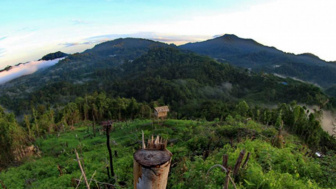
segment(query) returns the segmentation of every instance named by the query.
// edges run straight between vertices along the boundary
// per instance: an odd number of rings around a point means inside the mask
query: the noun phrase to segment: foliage
[[[272,127],[259,124],[252,121],[245,123],[234,119],[235,124],[231,125],[227,122],[192,121],[186,120],[167,120],[158,125],[148,120],[135,120],[131,122],[116,122],[111,133],[112,143],[112,150],[118,152],[118,156],[114,158],[115,171],[119,182],[125,182],[127,188],[133,187],[133,176],[132,172],[133,162],[133,153],[140,147],[141,135],[141,129],[145,134],[145,138],[149,138],[153,134],[159,134],[168,139],[168,149],[173,153],[172,167],[169,175],[168,188],[221,188],[225,175],[220,169],[216,169],[207,176],[207,171],[212,165],[221,163],[223,154],[227,154],[229,158],[229,166],[233,167],[240,151],[244,149],[251,154],[247,167],[241,170],[239,176],[235,181],[239,188],[310,188],[335,187],[335,183],[331,178],[335,172],[335,163],[332,159],[335,154],[330,154],[320,159],[315,159],[306,155],[306,148],[302,148],[302,142],[296,137],[289,135],[284,136],[287,142],[282,149],[274,147],[269,143],[273,136],[266,136],[262,134],[269,132]],[[92,122],[78,122],[75,131],[69,131],[60,133],[59,137],[55,135],[48,135],[44,138],[37,139],[35,143],[42,150],[42,158],[34,158],[19,167],[10,168],[0,173],[0,178],[8,188],[46,188],[44,187],[58,188],[75,187],[71,180],[75,178],[79,179],[80,173],[75,157],[74,148],[79,152],[88,178],[96,171],[94,179],[100,182],[109,182],[106,172],[107,161],[108,156],[105,141],[105,137],[103,133],[93,136],[92,128],[88,129]],[[242,129],[254,131],[252,136],[250,132],[241,133]],[[63,173],[61,176],[57,168],[58,164],[61,168]],[[232,136],[235,136],[232,147],[230,143]],[[96,182],[92,182],[91,187],[96,186]],[[236,135],[227,134],[229,130]],[[276,134],[276,130],[271,133]]]
[[[15,155],[14,152],[17,151],[23,146],[27,144],[26,137],[26,135],[23,129],[16,122],[14,114],[6,114],[0,105],[0,134],[1,132],[0,139],[0,150],[1,148],[0,157],[0,169],[9,165],[14,162]]]

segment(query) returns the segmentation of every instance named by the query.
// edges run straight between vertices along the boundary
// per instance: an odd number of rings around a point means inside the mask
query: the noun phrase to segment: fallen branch
[[[250,156],[250,152],[248,152],[247,156],[242,166],[242,168],[246,168],[244,167],[246,166]]]
[[[82,179],[83,175],[82,174],[79,180],[79,182],[77,179],[75,180],[78,181],[78,185],[77,183],[76,189],[78,188],[82,181]]]
[[[96,170],[91,177],[89,185],[91,185],[91,182],[94,177],[96,173]]]
[[[86,182],[86,187],[89,189],[90,189],[90,186],[88,182],[83,168],[82,167],[79,157],[79,156],[76,149],[75,150],[77,161],[78,163],[82,174],[84,178],[85,184]]]
[[[228,189],[229,187],[229,182],[231,169],[229,168],[228,167],[227,171],[224,184],[224,189]]]

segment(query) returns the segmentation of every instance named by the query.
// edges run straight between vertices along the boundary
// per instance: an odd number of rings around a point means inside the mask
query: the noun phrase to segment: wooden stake
[[[227,170],[224,184],[224,189],[228,189],[229,187],[229,182],[231,169],[229,168],[227,168]]]
[[[240,153],[234,168],[233,175],[236,176],[237,176],[240,168],[240,166],[242,162],[243,158],[245,154],[245,150],[242,150]]]
[[[147,147],[148,148],[139,150],[134,153],[134,189],[165,189],[167,184],[169,171],[171,162],[171,156],[172,156],[171,152],[166,149],[167,141],[163,141],[159,136],[155,140],[153,136],[148,142]],[[144,143],[142,146],[145,147]]]
[[[90,186],[88,182],[83,168],[82,167],[79,157],[79,156],[76,149],[75,150],[77,161],[79,165],[82,175],[84,178],[87,188],[88,189],[90,189]]]
[[[228,168],[227,164],[228,162],[228,155],[226,154],[223,155],[223,160],[222,165],[226,168]]]
[[[110,130],[112,126],[111,125],[107,125],[109,126],[106,126],[106,133],[107,141],[106,145],[107,143],[107,148],[109,153],[110,167],[112,177],[114,177],[115,173],[114,174],[113,163],[112,153],[110,145]]]

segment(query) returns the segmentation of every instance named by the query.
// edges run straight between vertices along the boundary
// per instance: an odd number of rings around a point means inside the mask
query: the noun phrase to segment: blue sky
[[[165,42],[181,44],[191,41],[198,41],[207,39],[219,34],[232,33],[245,38],[252,38],[266,45],[273,46],[287,52],[299,53],[310,52],[327,60],[336,60],[336,54],[333,46],[336,42],[335,30],[336,10],[336,2],[332,0],[257,0],[253,1],[239,0],[116,0],[0,0],[0,68],[18,63],[41,58],[44,54],[60,50],[69,53],[80,52],[87,48],[91,48],[96,43],[120,37],[137,37],[148,38]]]

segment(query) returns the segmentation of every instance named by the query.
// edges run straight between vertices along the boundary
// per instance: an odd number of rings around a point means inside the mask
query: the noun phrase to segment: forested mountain
[[[228,62],[231,64],[246,68],[250,68],[257,72],[261,71],[269,73],[274,73],[303,80],[324,87],[329,87],[335,83],[336,83],[336,64],[332,62],[327,62],[312,54],[308,53],[297,55],[283,52],[273,47],[265,46],[251,39],[243,39],[236,36],[227,34],[220,37],[201,42],[187,44],[179,46],[179,48],[189,50],[200,54],[207,55],[220,61]]]
[[[125,38],[107,42],[97,45],[93,48],[82,53],[78,53],[70,55],[65,59],[61,61],[56,65],[46,69],[37,71],[33,74],[24,76],[11,81],[0,86],[0,104],[9,109],[23,112],[30,109],[31,106],[40,103],[51,103],[50,99],[53,99],[52,103],[56,101],[65,102],[81,94],[98,90],[102,80],[110,79],[112,78],[102,78],[111,76],[102,73],[127,61],[131,61],[145,53],[151,48],[169,45],[144,39]],[[63,94],[56,99],[55,96],[59,95]],[[47,101],[43,100],[48,97]]]
[[[242,99],[261,104],[274,104],[282,102],[290,102],[294,100],[306,104],[314,104],[323,107],[327,106],[331,107],[334,101],[329,101],[327,96],[323,94],[318,87],[290,79],[286,79],[267,74],[256,73],[234,67],[226,63],[220,63],[208,57],[201,56],[193,53],[181,51],[174,46],[170,47],[164,44],[142,39],[119,39],[114,41],[101,44],[80,54],[74,54],[61,61],[56,65],[50,68],[16,80],[1,87],[0,103],[9,109],[19,114],[30,111],[31,107],[40,104],[51,106],[65,103],[80,95],[104,91],[111,97],[132,97],[138,100],[147,102],[160,99],[165,103],[177,108],[181,108],[185,106],[190,106],[195,109],[202,109],[205,102],[211,100],[219,100],[223,102],[235,101]],[[198,116],[191,113],[187,116]]]

